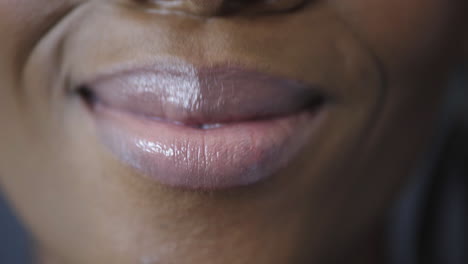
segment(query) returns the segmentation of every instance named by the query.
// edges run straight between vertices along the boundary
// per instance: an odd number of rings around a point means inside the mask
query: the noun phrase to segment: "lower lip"
[[[305,111],[290,115],[271,119],[240,122],[209,129],[199,129],[160,121],[151,119],[98,104],[93,107],[93,111],[96,117],[98,132],[103,143],[116,157],[126,164],[134,168],[139,173],[162,184],[177,188],[199,190],[216,190],[234,188],[254,184],[270,178],[278,171],[288,166],[309,139],[319,124],[323,113],[320,108],[313,111]]]

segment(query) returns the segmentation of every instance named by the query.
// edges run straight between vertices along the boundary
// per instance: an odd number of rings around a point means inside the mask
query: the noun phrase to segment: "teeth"
[[[203,124],[199,126],[200,129],[207,130],[212,129],[219,128],[223,126],[223,125],[218,123],[216,124]]]

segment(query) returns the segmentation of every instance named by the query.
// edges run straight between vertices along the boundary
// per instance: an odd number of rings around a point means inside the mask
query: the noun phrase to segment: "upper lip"
[[[175,64],[177,65],[161,65],[121,71],[116,73],[99,76],[90,81],[82,83],[77,89],[92,105],[97,103],[107,107],[145,117],[173,123],[202,128],[213,125],[272,118],[291,114],[318,106],[325,98],[317,87],[301,82],[235,66],[196,67],[192,65]]]

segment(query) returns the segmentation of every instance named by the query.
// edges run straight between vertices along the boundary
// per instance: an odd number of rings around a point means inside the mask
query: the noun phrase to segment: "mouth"
[[[214,190],[232,188],[254,184],[270,178],[279,170],[288,166],[294,159],[316,129],[322,118],[328,99],[318,87],[300,82],[238,67],[225,66],[207,67],[196,67],[192,65],[157,65],[151,67],[137,68],[100,76],[76,86],[75,90],[89,108],[96,121],[97,131],[102,142],[119,160],[133,168],[143,175],[162,184],[183,189]]]

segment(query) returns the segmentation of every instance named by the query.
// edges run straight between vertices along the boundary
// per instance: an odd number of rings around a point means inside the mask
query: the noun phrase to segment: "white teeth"
[[[219,128],[223,126],[223,125],[218,123],[216,124],[206,124],[200,125],[200,127],[198,128],[205,130]]]

